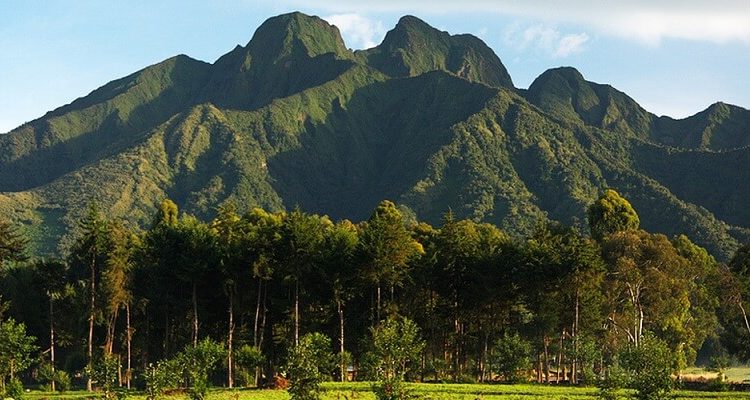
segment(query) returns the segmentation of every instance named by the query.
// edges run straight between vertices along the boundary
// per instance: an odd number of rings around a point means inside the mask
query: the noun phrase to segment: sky
[[[470,33],[484,40],[499,56],[519,88],[526,88],[545,70],[560,66],[574,66],[590,81],[609,84],[626,93],[654,114],[681,118],[697,113],[718,100],[750,109],[750,0],[589,0],[486,0],[470,1],[420,0],[416,1],[396,0],[363,1],[359,0],[217,0],[209,1],[178,0],[140,1],[58,0],[0,0],[0,132],[6,132],[87,94],[110,81],[181,53],[211,63],[237,45],[246,45],[256,28],[267,18],[294,10],[322,17],[339,28],[348,47],[359,50],[377,45],[403,14],[415,15],[438,29],[454,34]]]

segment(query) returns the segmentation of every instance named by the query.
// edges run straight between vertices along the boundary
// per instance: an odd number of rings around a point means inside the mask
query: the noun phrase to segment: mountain
[[[574,67],[555,68],[541,74],[527,90],[515,88],[499,57],[477,37],[444,33],[411,16],[403,17],[377,48],[353,52],[346,48],[337,28],[318,18],[294,12],[264,21],[246,45],[237,47],[211,64],[180,55],[112,82],[0,137],[0,216],[24,225],[39,254],[53,253],[69,245],[79,219],[94,200],[113,217],[123,217],[135,225],[148,226],[159,202],[168,196],[187,212],[210,219],[218,206],[231,201],[243,208],[258,206],[274,210],[296,207],[337,218],[365,219],[381,199],[394,199],[406,214],[438,225],[449,208],[457,217],[492,222],[512,233],[529,233],[544,218],[585,226],[585,209],[606,188],[613,187],[633,202],[646,229],[670,234],[685,233],[721,259],[728,259],[740,243],[750,240],[750,191],[746,169],[750,156],[750,111],[718,102],[697,115],[681,120],[655,116],[613,87],[587,81]]]

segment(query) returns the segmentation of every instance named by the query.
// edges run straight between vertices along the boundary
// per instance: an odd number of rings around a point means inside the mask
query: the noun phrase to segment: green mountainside
[[[646,229],[671,234],[683,232],[724,260],[742,243],[750,240],[749,181],[746,170],[750,155],[750,111],[720,102],[689,118],[678,120],[652,115],[625,94],[611,87],[586,81],[577,70],[567,67],[547,70],[526,90],[517,90],[499,58],[478,37],[440,32],[413,16],[403,17],[377,48],[354,52],[347,49],[336,27],[316,17],[293,12],[263,22],[246,46],[238,46],[211,65],[180,55],[110,83],[84,97],[0,136],[0,216],[24,225],[40,253],[52,253],[67,246],[77,221],[93,200],[113,215],[146,227],[160,201],[169,196],[184,210],[207,219],[223,202],[276,210],[296,207],[337,218],[365,219],[381,199],[394,199],[407,214],[435,224],[449,208],[457,217],[494,222],[512,233],[527,233],[544,217],[585,227],[585,209],[606,187],[613,187],[633,202]]]

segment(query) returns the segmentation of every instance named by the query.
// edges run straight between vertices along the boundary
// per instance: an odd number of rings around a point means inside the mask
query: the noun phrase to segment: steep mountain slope
[[[95,200],[113,216],[125,218],[137,225],[148,225],[158,202],[169,196],[188,212],[210,219],[218,205],[231,201],[243,208],[259,206],[274,210],[296,207],[338,218],[365,219],[380,199],[393,199],[410,215],[438,225],[448,208],[458,217],[495,222],[510,232],[528,232],[544,217],[585,226],[585,209],[605,187],[615,187],[634,203],[647,229],[673,234],[684,232],[724,260],[749,237],[750,215],[742,206],[750,197],[742,167],[748,162],[749,111],[720,103],[683,121],[653,116],[625,94],[609,86],[586,81],[574,68],[559,68],[545,72],[526,90],[517,90],[499,58],[477,37],[440,32],[415,17],[404,16],[378,47],[354,53],[347,49],[336,28],[316,17],[293,13],[268,19],[245,46],[239,46],[210,65],[180,55],[103,86],[92,93],[0,137],[0,216],[22,223],[35,241],[39,254],[66,247],[89,203]]]

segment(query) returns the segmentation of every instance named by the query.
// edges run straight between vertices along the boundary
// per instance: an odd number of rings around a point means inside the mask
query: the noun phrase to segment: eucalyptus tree
[[[750,243],[738,249],[728,265],[722,266],[719,273],[720,281],[720,288],[723,300],[718,314],[724,331],[721,337],[722,343],[731,354],[735,354],[741,360],[750,360],[750,320],[748,316],[750,309]]]
[[[477,283],[482,278],[478,270],[480,257],[479,236],[476,223],[469,220],[456,221],[450,212],[444,217],[444,222],[436,238],[436,263],[435,272],[438,292],[448,301],[452,321],[453,331],[450,335],[451,361],[454,380],[462,373],[466,358],[465,337],[467,332],[466,319],[471,308],[468,303],[468,297],[472,292],[477,290]]]
[[[259,208],[254,208],[243,216],[242,220],[244,232],[241,239],[241,246],[244,252],[243,258],[248,260],[251,270],[251,274],[257,284],[255,309],[253,327],[253,346],[257,348],[263,347],[265,329],[267,318],[268,283],[272,278],[280,259],[278,251],[280,247],[282,224],[286,213],[271,213]]]
[[[181,282],[189,284],[191,289],[192,318],[192,338],[193,346],[197,346],[199,338],[198,291],[198,286],[206,276],[212,266],[216,266],[218,261],[216,233],[206,224],[189,215],[182,216],[174,227],[172,245],[174,246],[171,256],[176,275]]]
[[[67,282],[68,266],[64,261],[57,259],[43,259],[35,262],[33,265],[34,270],[38,278],[39,283],[43,286],[48,298],[49,338],[49,344],[50,364],[53,377],[56,370],[56,336],[55,313],[55,302],[64,295]],[[52,391],[56,391],[56,382],[53,378],[50,383]]]
[[[278,251],[279,265],[282,269],[281,273],[285,282],[293,287],[294,304],[293,308],[294,330],[294,346],[299,345],[300,319],[300,282],[304,280],[306,276],[313,274],[320,274],[322,267],[322,255],[327,233],[332,229],[333,225],[327,216],[321,216],[302,213],[298,208],[283,217],[281,229],[281,238]]]
[[[709,321],[708,327],[695,324],[694,320],[704,317],[706,307],[712,307],[710,298],[701,298],[705,295],[697,292],[695,283],[710,279],[703,267],[682,256],[673,243],[663,235],[637,231],[623,231],[608,236],[603,243],[603,255],[609,269],[607,284],[610,297],[608,322],[612,332],[622,331],[635,346],[639,346],[645,331],[650,331],[669,344],[676,357],[676,371],[680,370],[693,359],[708,333],[716,326]]]
[[[592,237],[597,240],[601,240],[607,235],[620,231],[637,230],[640,224],[640,220],[636,212],[628,201],[619,195],[615,190],[607,189],[588,209],[587,215]]]
[[[212,221],[211,226],[216,233],[218,257],[223,280],[223,288],[228,301],[227,310],[228,316],[227,339],[227,384],[229,388],[234,388],[234,369],[233,350],[235,326],[235,299],[237,295],[237,288],[246,266],[244,263],[242,247],[243,226],[241,218],[236,212],[236,207],[232,204],[219,207],[217,217]]]
[[[354,260],[359,233],[357,227],[347,219],[336,224],[326,235],[323,250],[323,263],[325,278],[330,284],[331,295],[335,304],[339,323],[339,358],[340,378],[343,382],[346,378],[347,362],[345,348],[345,305],[356,295],[357,289],[358,270]]]
[[[208,274],[209,268],[218,264],[218,254],[216,246],[216,233],[210,226],[189,215],[178,216],[177,208],[172,201],[166,200],[162,204],[151,228],[146,234],[144,240],[144,257],[151,266],[151,273],[160,279],[162,284],[169,286],[151,288],[157,293],[150,293],[155,297],[162,297],[164,291],[168,290],[177,283],[189,286],[190,298],[191,341],[194,347],[198,344],[199,332],[198,286]],[[165,327],[165,346],[170,342],[168,331]],[[169,323],[168,310],[165,310],[166,323]]]
[[[727,266],[735,278],[734,285],[734,289],[731,293],[730,301],[736,304],[741,313],[742,318],[749,337],[750,335],[750,323],[748,320],[747,309],[745,306],[746,302],[750,301],[750,245],[746,245],[737,250],[737,251]]]
[[[99,279],[106,263],[109,244],[109,236],[108,223],[102,215],[96,203],[91,203],[87,213],[78,223],[78,234],[70,250],[68,263],[79,274],[88,269],[87,281],[89,306],[88,314],[87,365],[89,369],[93,367],[93,354],[94,326],[97,314],[97,293],[99,289]],[[92,389],[91,377],[87,377],[87,391]]]
[[[131,307],[133,300],[133,273],[136,250],[140,244],[140,237],[125,226],[121,220],[114,220],[109,225],[110,243],[107,256],[106,268],[102,275],[102,285],[105,301],[106,332],[105,349],[106,354],[112,355],[116,334],[116,327],[120,311],[124,309],[125,313],[126,369],[125,381],[128,388],[130,388],[132,373],[132,340],[133,330],[131,324]]]
[[[378,205],[369,219],[364,225],[358,247],[358,252],[364,267],[363,271],[366,278],[376,289],[376,300],[375,315],[378,322],[381,318],[381,293],[383,285],[390,288],[393,295],[394,287],[403,285],[409,274],[409,262],[425,252],[420,243],[415,240],[405,226],[402,214],[391,201],[385,200]]]

